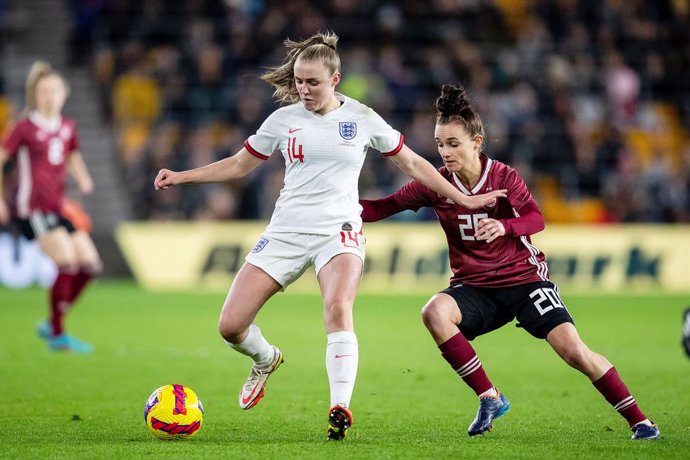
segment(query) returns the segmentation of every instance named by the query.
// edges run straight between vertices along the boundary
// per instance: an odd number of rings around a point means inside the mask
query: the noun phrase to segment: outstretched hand
[[[460,204],[469,209],[477,209],[482,208],[487,206],[491,207],[495,206],[496,203],[499,198],[505,198],[507,195],[507,190],[503,189],[499,190],[494,190],[490,192],[484,194],[471,196],[466,196],[463,203]]]
[[[155,190],[164,190],[171,186],[179,185],[179,173],[177,172],[166,169],[161,169],[154,180],[154,186]]]

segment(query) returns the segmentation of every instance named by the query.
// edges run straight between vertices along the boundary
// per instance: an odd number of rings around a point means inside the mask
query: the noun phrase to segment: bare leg
[[[78,256],[70,235],[64,227],[58,227],[41,235],[36,239],[42,251],[52,259],[59,268],[68,268],[75,272],[78,266]]]
[[[234,280],[225,301],[220,315],[219,330],[222,337],[230,343],[241,343],[247,336],[249,328],[261,308],[267,300],[280,290],[280,284],[265,272],[252,264],[245,263],[240,270]]]
[[[593,382],[602,377],[607,371],[613,367],[611,363],[604,357],[590,350],[580,338],[575,327],[572,323],[564,323],[551,330],[546,339],[546,340],[563,360],[572,367],[578,370],[584,374]]]
[[[635,400],[611,363],[604,357],[590,350],[581,340],[574,325],[570,323],[563,323],[552,330],[547,336],[546,340],[564,361],[587,376],[596,388],[605,398],[627,421],[631,427],[643,422],[650,424],[647,418],[639,408]],[[651,434],[647,433],[639,435],[636,431],[634,439],[654,439],[659,436],[658,428],[654,427]]]
[[[330,386],[330,395],[331,407],[338,406],[347,408],[350,403],[355,383],[358,365],[358,345],[356,336],[354,332],[353,307],[360,281],[363,265],[362,259],[353,254],[345,253],[334,257],[318,272],[318,279],[324,303],[324,324],[327,334],[326,365]]]
[[[249,356],[255,362],[239,394],[239,404],[241,408],[247,410],[252,408],[262,399],[268,377],[282,364],[282,353],[264,338],[258,326],[252,323],[258,312],[268,299],[280,290],[280,284],[261,269],[249,263],[245,263],[238,273],[229,291],[222,309],[219,322],[219,332],[229,346],[239,353]]]
[[[95,246],[89,234],[83,231],[78,231],[70,235],[76,252],[78,261],[79,269],[75,279],[70,297],[71,306],[73,306],[75,301],[83,291],[86,286],[93,277],[98,275],[102,270],[102,262]]]
[[[443,357],[453,369],[477,395],[482,395],[487,392],[493,396],[497,395],[483,368],[482,364],[470,343],[462,334],[458,327],[462,320],[462,315],[454,298],[444,293],[438,293],[432,297],[422,309],[422,318],[425,325],[438,347]]]
[[[441,345],[459,332],[458,326],[462,320],[462,316],[456,302],[450,295],[443,293],[438,293],[432,297],[422,309],[422,318],[425,326],[428,330],[437,345]]]

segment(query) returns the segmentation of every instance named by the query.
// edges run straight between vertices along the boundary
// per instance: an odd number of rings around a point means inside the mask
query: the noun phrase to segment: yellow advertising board
[[[669,292],[690,292],[690,226],[677,225],[671,226],[631,225],[622,226],[551,225],[543,232],[533,236],[533,243],[547,255],[552,280],[570,292],[612,292],[629,291],[639,293],[660,291]],[[235,274],[265,228],[265,222],[209,223],[132,223],[123,223],[116,231],[117,240],[133,273],[140,284],[152,290],[227,290]],[[446,287],[450,276],[445,235],[437,222],[408,224],[398,223],[378,223],[365,225],[367,260],[361,290],[368,292],[399,292],[430,293]],[[312,291],[317,289],[313,270],[305,273],[300,280],[290,287],[290,291]]]

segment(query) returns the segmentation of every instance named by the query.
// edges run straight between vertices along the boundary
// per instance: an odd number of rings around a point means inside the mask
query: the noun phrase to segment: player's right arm
[[[9,156],[6,150],[2,147],[0,147],[0,224],[7,224],[9,221],[9,212],[3,193],[4,188],[3,179],[3,169],[6,162]]]
[[[154,181],[154,186],[156,190],[164,190],[171,186],[186,184],[193,184],[223,182],[242,177],[246,175],[264,161],[264,160],[252,155],[246,148],[242,148],[238,153],[234,155],[202,167],[178,172],[165,169],[160,170]]]

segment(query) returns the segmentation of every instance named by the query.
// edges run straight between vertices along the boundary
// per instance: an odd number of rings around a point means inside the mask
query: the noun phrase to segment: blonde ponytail
[[[340,60],[337,50],[338,36],[331,32],[316,34],[302,42],[295,42],[289,39],[284,40],[284,46],[289,50],[285,60],[281,65],[269,69],[269,71],[260,77],[271,85],[275,88],[273,95],[280,103],[293,103],[300,100],[294,81],[294,65],[298,57],[310,61],[321,61],[331,74],[340,70]]]

